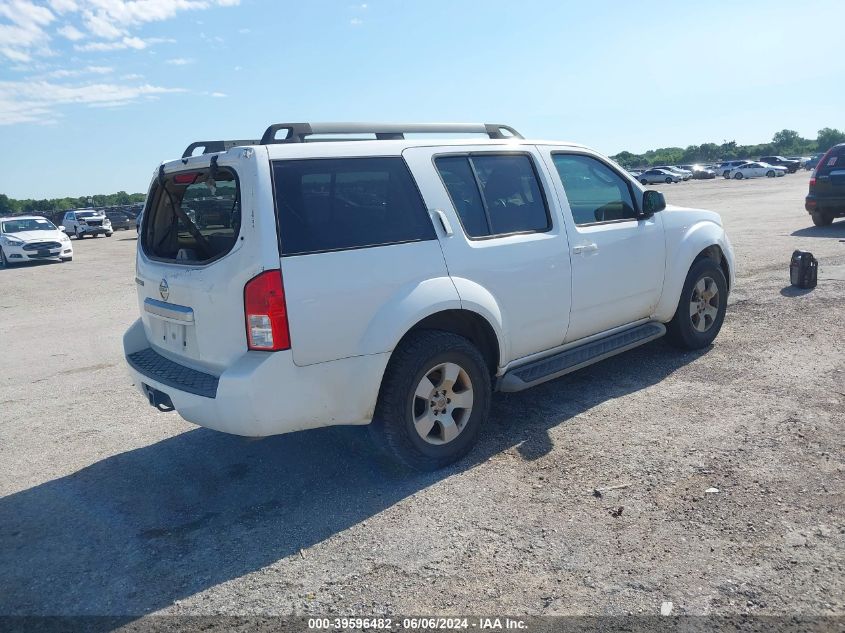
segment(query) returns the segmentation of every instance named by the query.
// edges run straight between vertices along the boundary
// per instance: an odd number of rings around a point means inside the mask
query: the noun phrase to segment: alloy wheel
[[[713,278],[706,276],[699,279],[693,288],[689,309],[690,318],[694,329],[701,333],[707,332],[714,324],[718,315],[720,298],[718,288]]]
[[[425,373],[415,391],[412,404],[413,423],[417,434],[428,444],[441,445],[453,441],[464,429],[471,416],[473,404],[473,387],[468,373],[456,363],[447,362],[436,365]]]

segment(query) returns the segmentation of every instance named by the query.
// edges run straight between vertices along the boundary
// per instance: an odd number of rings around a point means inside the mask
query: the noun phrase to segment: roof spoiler
[[[245,140],[220,140],[198,141],[190,144],[182,154],[182,158],[187,158],[193,155],[197,148],[203,148],[201,154],[217,153],[226,151],[233,147],[240,146],[259,145],[261,141],[253,139]]]

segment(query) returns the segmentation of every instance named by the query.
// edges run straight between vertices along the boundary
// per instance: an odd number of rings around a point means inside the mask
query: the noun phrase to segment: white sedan
[[[7,267],[13,264],[46,259],[57,259],[64,262],[73,260],[73,249],[70,240],[63,232],[63,227],[57,227],[47,219],[37,216],[18,216],[14,217],[0,217],[0,265]]]
[[[727,177],[737,179],[760,177],[764,176],[769,177],[783,176],[788,172],[787,168],[779,166],[774,166],[767,163],[759,162],[748,162],[731,169]]]

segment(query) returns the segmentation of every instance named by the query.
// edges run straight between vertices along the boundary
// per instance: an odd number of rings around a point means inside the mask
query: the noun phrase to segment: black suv
[[[781,156],[764,156],[759,159],[759,161],[776,166],[786,167],[789,173],[795,173],[801,166],[800,161],[787,159]]]
[[[805,209],[811,214],[813,221],[816,226],[830,225],[835,217],[845,217],[845,142],[830,148],[819,161],[809,182],[809,192],[805,199]]]

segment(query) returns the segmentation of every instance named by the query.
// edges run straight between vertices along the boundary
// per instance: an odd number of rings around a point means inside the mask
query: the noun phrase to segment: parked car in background
[[[670,171],[660,168],[652,168],[641,173],[637,178],[642,185],[660,183],[677,183],[681,181],[681,176]]]
[[[716,177],[716,173],[714,170],[699,164],[692,165],[682,165],[681,168],[686,169],[692,173],[692,179],[711,179]]]
[[[799,160],[791,160],[779,155],[774,155],[772,156],[765,156],[758,158],[759,162],[766,163],[775,166],[781,166],[786,168],[789,173],[794,173],[802,166]]]
[[[719,163],[716,169],[717,174],[721,174],[725,178],[730,178],[730,170],[745,163],[752,162],[747,159],[742,160],[732,160],[726,161]]]
[[[816,153],[807,160],[804,164],[804,168],[808,170],[814,169],[817,165],[819,161],[824,155],[824,153]]]
[[[62,223],[65,232],[69,235],[74,235],[77,239],[81,239],[87,235],[97,236],[103,234],[110,238],[113,231],[110,220],[103,212],[92,209],[81,209],[83,210],[70,211],[66,212]]]
[[[62,261],[71,261],[73,256],[73,248],[69,239],[62,231],[63,227],[57,227],[46,218],[38,216],[15,216],[13,217],[0,217],[0,265],[5,267],[17,263],[47,259],[56,259]]]
[[[135,222],[136,233],[140,233],[140,224],[141,226],[143,212],[141,210],[135,217],[134,223]]]
[[[730,170],[729,177],[735,179],[763,177],[773,177],[786,175],[787,170],[785,167],[775,166],[760,162],[747,162]]]
[[[692,176],[692,172],[690,171],[673,166],[658,166],[655,168],[665,170],[678,175],[681,179],[685,181],[689,180]]]
[[[122,230],[129,230],[134,225],[134,217],[123,211],[113,210],[109,210],[105,212],[105,214],[112,226],[113,231]]]
[[[140,315],[123,336],[124,351],[134,385],[155,408],[176,411],[195,424],[244,436],[265,436],[339,424],[369,425],[374,441],[398,462],[423,471],[441,468],[463,457],[486,432],[494,391],[518,392],[666,335],[681,349],[706,349],[718,336],[735,276],[733,251],[717,212],[668,206],[660,191],[645,190],[611,160],[583,146],[557,142],[532,142],[502,125],[290,124],[271,125],[259,147],[242,147],[163,162],[152,180],[137,249],[135,279]],[[203,230],[188,218],[184,208],[210,193],[226,202],[215,206],[214,224]],[[384,140],[306,142],[311,135],[390,137]],[[425,140],[404,137],[426,132]]]
[[[819,161],[809,181],[809,192],[805,199],[805,209],[810,213],[815,226],[823,226],[831,224],[836,217],[845,217],[845,143],[835,146],[826,152]]]

